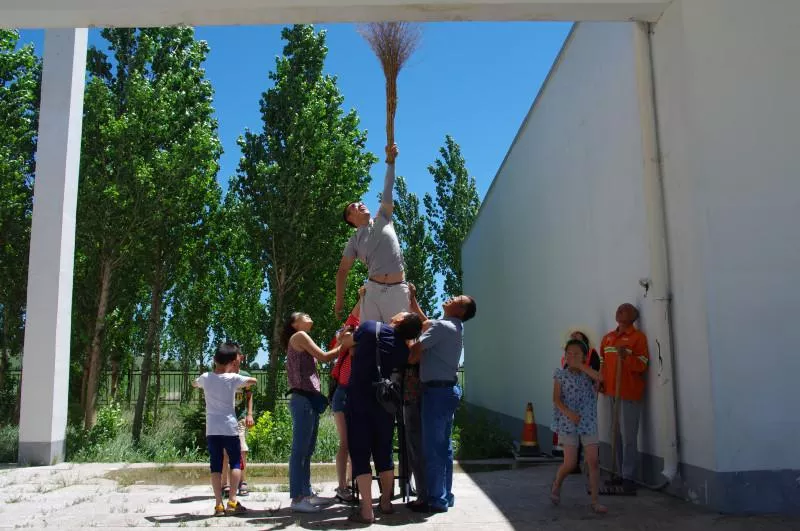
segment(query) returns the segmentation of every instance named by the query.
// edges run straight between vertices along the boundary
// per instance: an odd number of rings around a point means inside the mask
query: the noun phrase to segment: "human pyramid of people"
[[[368,267],[368,279],[359,291],[359,299],[327,351],[321,350],[309,335],[314,320],[306,313],[293,312],[283,326],[281,341],[285,352],[293,430],[288,474],[292,511],[312,514],[335,502],[351,503],[356,499],[347,482],[348,461],[361,499],[348,518],[352,522],[371,525],[374,521],[371,458],[382,488],[376,511],[384,515],[395,513],[392,501],[394,479],[393,442],[395,417],[376,397],[375,381],[402,378],[402,414],[409,465],[418,497],[405,505],[415,513],[440,513],[454,507],[452,430],[454,415],[463,394],[456,378],[463,345],[463,324],[476,315],[476,301],[468,295],[456,295],[444,302],[442,319],[428,319],[418,304],[414,286],[405,280],[403,255],[392,221],[397,145],[386,147],[386,173],[379,211],[374,219],[364,202],[351,202],[343,211],[343,221],[356,229],[345,247],[336,278],[336,315],[342,312],[348,273],[357,258]],[[554,386],[554,426],[566,451],[564,465],[559,469],[550,494],[553,503],[559,503],[561,483],[577,464],[578,446],[582,442],[589,468],[593,510],[601,514],[607,510],[597,502],[599,474],[596,412],[598,387],[592,381],[603,382],[609,366],[614,371],[618,354],[627,368],[630,352],[646,367],[647,351],[633,325],[639,313],[629,304],[616,315],[621,327],[607,336],[618,335],[603,344],[599,371],[590,367],[588,338],[577,331],[566,345],[564,368],[556,370]],[[223,343],[216,348],[214,371],[199,376],[193,384],[204,390],[207,414],[206,430],[212,482],[215,498],[215,516],[244,513],[248,510],[236,498],[248,493],[244,473],[247,452],[246,429],[253,425],[251,388],[257,380],[239,369],[244,357],[236,343]],[[341,442],[336,459],[338,482],[335,498],[321,498],[311,489],[311,458],[315,449],[319,419],[330,403]],[[630,406],[622,429],[624,450],[623,478],[632,478],[636,447],[625,434],[638,430],[638,409]],[[330,400],[322,394],[317,363],[337,359],[331,373],[336,385]],[[615,361],[603,363],[610,353]],[[238,420],[234,404],[240,403]],[[223,487],[223,469],[227,477]]]

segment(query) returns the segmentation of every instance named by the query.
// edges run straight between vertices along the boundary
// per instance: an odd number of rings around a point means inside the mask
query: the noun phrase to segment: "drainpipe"
[[[669,258],[667,242],[665,206],[655,93],[650,31],[652,27],[651,23],[636,22],[634,34],[634,48],[639,110],[641,126],[644,173],[644,191],[648,229],[651,270],[652,278],[641,280],[646,292],[645,296],[653,307],[653,311],[648,313],[648,334],[656,349],[651,354],[651,366],[655,363],[657,367],[657,396],[661,403],[661,434],[664,456],[663,483],[650,488],[664,488],[677,477],[679,459],[678,454],[675,385],[673,374],[673,362],[671,312],[671,290],[669,272]]]

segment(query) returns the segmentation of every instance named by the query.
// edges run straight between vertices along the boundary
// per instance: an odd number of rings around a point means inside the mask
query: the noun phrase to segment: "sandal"
[[[375,518],[369,519],[365,518],[361,515],[360,511],[356,510],[351,513],[348,517],[348,521],[355,523],[363,524],[368,525],[375,523]]]
[[[590,506],[593,513],[598,514],[604,514],[608,513],[608,508],[605,506],[601,504],[597,503],[594,503]]]
[[[244,482],[244,481],[239,484],[237,496],[245,496],[249,495],[249,492],[247,482]]]
[[[222,487],[222,496],[225,497],[229,497],[230,493],[230,485],[226,485]]]
[[[559,505],[560,503],[560,488],[556,489],[556,482],[554,481],[551,487],[550,498],[551,501],[553,505]]]

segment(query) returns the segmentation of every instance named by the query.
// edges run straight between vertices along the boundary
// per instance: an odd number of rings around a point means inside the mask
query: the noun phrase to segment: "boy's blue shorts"
[[[207,436],[207,443],[210,460],[210,467],[211,473],[221,473],[223,462],[223,450],[227,453],[231,469],[241,469],[241,449],[240,440],[238,435],[229,436],[217,435]]]

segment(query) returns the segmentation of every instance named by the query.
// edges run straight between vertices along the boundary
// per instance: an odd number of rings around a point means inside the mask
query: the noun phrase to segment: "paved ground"
[[[52,467],[32,468],[13,468],[0,471],[0,528],[78,528],[95,527],[103,529],[154,527],[204,528],[209,527],[247,527],[271,530],[296,529],[347,529],[360,527],[345,521],[350,508],[336,504],[317,515],[294,515],[287,508],[289,501],[284,484],[272,483],[265,477],[251,481],[252,494],[244,502],[252,512],[242,517],[214,518],[210,516],[213,504],[210,487],[201,482],[207,477],[205,467],[185,466],[153,469],[154,465],[66,464]],[[475,471],[455,474],[456,507],[447,513],[424,518],[397,505],[397,514],[381,518],[376,525],[414,527],[460,531],[518,529],[565,530],[644,529],[697,531],[709,529],[735,531],[800,529],[800,518],[768,517],[729,517],[710,513],[698,507],[660,494],[645,492],[634,498],[606,498],[611,513],[604,516],[590,515],[582,477],[569,477],[562,494],[562,506],[553,507],[546,496],[554,471],[552,464],[530,468]],[[332,495],[334,485],[330,482],[318,483],[323,495]]]

